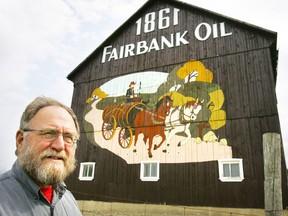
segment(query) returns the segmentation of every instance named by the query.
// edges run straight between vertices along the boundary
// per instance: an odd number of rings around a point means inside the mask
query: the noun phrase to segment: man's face
[[[75,156],[76,144],[72,146],[67,145],[63,138],[62,134],[78,134],[72,117],[65,109],[55,106],[49,106],[39,110],[28,125],[29,129],[39,130],[52,130],[57,131],[60,135],[54,140],[48,140],[43,137],[41,132],[37,131],[32,131],[26,132],[19,130],[16,135],[18,156],[18,160],[20,165],[29,176],[41,187],[56,184],[65,179],[75,168]]]

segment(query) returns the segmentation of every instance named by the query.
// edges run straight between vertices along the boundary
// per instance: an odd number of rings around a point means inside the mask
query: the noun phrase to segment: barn
[[[265,161],[272,161],[265,149],[265,135],[278,134],[279,147],[277,160],[279,165],[277,179],[282,201],[281,206],[285,209],[288,205],[288,192],[286,167],[281,134],[275,89],[276,84],[278,52],[277,47],[277,33],[175,0],[148,0],[145,4],[72,71],[67,78],[74,83],[72,106],[78,117],[81,124],[81,141],[77,150],[78,167],[66,182],[77,200],[88,200],[108,202],[161,204],[171,205],[236,208],[265,209],[266,182]],[[276,145],[274,141],[269,143],[272,148]]]

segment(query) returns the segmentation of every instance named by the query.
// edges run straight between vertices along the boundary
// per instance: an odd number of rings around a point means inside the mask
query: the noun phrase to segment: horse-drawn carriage
[[[191,137],[189,126],[191,122],[196,120],[198,114],[202,108],[203,101],[190,101],[179,107],[174,107],[170,114],[170,110],[172,107],[172,99],[168,96],[163,96],[157,103],[153,109],[147,108],[145,104],[141,102],[136,102],[117,104],[105,107],[102,116],[103,121],[102,128],[102,134],[105,140],[111,140],[115,134],[117,127],[120,127],[118,142],[121,147],[127,149],[133,144],[133,135],[135,135],[134,142],[135,148],[139,134],[143,133],[143,140],[145,144],[148,144],[148,156],[152,158],[152,147],[154,136],[160,136],[162,139],[159,144],[155,144],[153,149],[156,150],[163,144],[166,139],[165,129],[166,127],[170,128],[167,139],[167,145],[170,144],[171,139],[177,132],[184,132],[187,136],[185,140],[178,143],[186,144]],[[163,150],[164,153],[167,150]]]
[[[152,147],[153,138],[158,135],[162,137],[162,141],[153,149],[159,148],[164,141],[166,137],[164,133],[165,125],[165,120],[169,113],[170,109],[172,105],[172,101],[170,97],[165,96],[159,100],[153,109],[149,108],[142,102],[133,102],[129,103],[117,104],[105,107],[102,116],[103,121],[102,128],[102,134],[105,140],[111,140],[115,134],[117,127],[120,127],[118,142],[121,147],[127,149],[132,145],[133,141],[133,135],[135,135],[134,142],[135,148],[138,138],[139,134],[143,133],[143,140],[146,145],[149,139],[148,146],[148,153],[149,157],[152,157],[151,149]]]
[[[107,140],[111,140],[115,134],[117,127],[120,127],[119,135],[118,137],[118,141],[119,145],[123,148],[129,148],[131,145],[133,141],[134,129],[133,131],[135,115],[146,108],[145,104],[141,102],[133,102],[131,103],[116,104],[109,106],[107,106],[103,111],[102,117],[103,121],[102,128],[102,132],[103,138]]]

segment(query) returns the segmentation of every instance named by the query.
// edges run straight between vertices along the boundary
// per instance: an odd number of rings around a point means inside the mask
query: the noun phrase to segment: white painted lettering
[[[174,34],[171,34],[170,37],[170,41],[169,41],[163,36],[161,36],[161,49],[164,49],[164,45],[165,45],[169,48],[173,47],[174,45]]]
[[[137,47],[136,54],[138,55],[146,53],[148,50],[147,42],[145,41],[141,41],[137,43]]]
[[[127,44],[125,47],[125,53],[124,57],[133,56],[135,55],[133,51],[135,47],[135,44]]]
[[[175,44],[176,46],[180,46],[181,44],[181,43],[185,45],[185,44],[189,44],[189,43],[185,38],[184,40],[184,36],[188,33],[187,29],[181,36],[180,34],[182,33],[178,32],[177,31],[176,36],[175,41],[176,39]]]
[[[112,45],[104,47],[103,52],[101,64],[107,61],[116,60],[129,57],[131,56],[140,55],[154,51],[158,51],[167,48],[171,48],[189,44],[188,37],[188,29],[187,31],[172,33],[166,37],[164,36],[152,38],[150,42],[145,40],[129,44],[123,45],[118,48],[113,48]],[[194,32],[195,38],[200,41],[205,41],[210,37],[214,39],[221,37],[229,36],[233,33],[226,30],[224,22],[220,23],[210,24],[203,22],[196,26]],[[162,21],[159,24],[160,28],[166,28],[168,24],[171,25],[171,22],[167,18],[166,14],[170,14],[170,10],[164,9],[159,13]],[[151,24],[155,21],[154,18],[155,13],[149,13],[146,18],[147,18],[144,24],[146,25],[146,31],[154,30],[154,24]],[[176,20],[176,24],[178,24],[178,20]],[[176,12],[179,10],[178,8]],[[138,20],[141,21],[141,19]]]
[[[110,46],[104,47],[102,58],[101,64],[102,62],[103,64],[106,60],[106,55],[108,55],[112,53],[107,51],[109,50],[107,49],[112,48],[111,44]]]
[[[118,58],[117,49],[115,48],[113,48],[109,58],[108,61],[110,61],[112,59],[117,60]]]
[[[119,57],[120,59],[123,58],[124,54],[124,46],[121,46],[120,48]]]
[[[194,34],[197,39],[201,41],[205,41],[211,34],[212,30],[211,31],[211,26],[207,23],[200,23],[195,29],[195,30]],[[204,31],[205,33],[206,31],[206,35],[202,37],[200,34],[200,30],[203,25]]]
[[[218,28],[217,24],[213,24],[212,26],[213,30],[213,38],[217,38],[218,36]]]
[[[220,31],[221,37],[228,36],[232,35],[232,32],[226,33],[225,27],[225,23],[223,22],[221,23],[220,24]]]
[[[156,39],[157,38],[153,38],[150,45],[148,52],[150,52],[152,50],[156,50],[156,51],[160,50],[158,43]]]

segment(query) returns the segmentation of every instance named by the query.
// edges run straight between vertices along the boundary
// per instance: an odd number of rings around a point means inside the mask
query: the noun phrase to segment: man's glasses
[[[42,135],[42,138],[47,140],[52,141],[56,140],[59,136],[60,135],[62,135],[64,141],[67,146],[71,147],[76,144],[79,140],[78,137],[72,134],[68,133],[63,134],[58,132],[58,131],[50,129],[34,129],[26,128],[22,130],[25,132],[38,132],[41,137]]]

